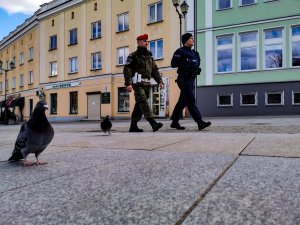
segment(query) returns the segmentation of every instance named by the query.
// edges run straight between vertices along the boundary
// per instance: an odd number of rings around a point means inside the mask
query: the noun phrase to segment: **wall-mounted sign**
[[[101,103],[104,104],[110,104],[110,92],[103,92],[105,93],[101,93]]]
[[[80,84],[80,82],[63,82],[65,83],[60,83],[56,84],[46,85],[45,88],[46,90],[50,89],[54,89],[65,88],[79,86]]]

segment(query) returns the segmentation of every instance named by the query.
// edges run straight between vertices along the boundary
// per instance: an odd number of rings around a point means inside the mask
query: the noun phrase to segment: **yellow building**
[[[24,99],[24,107],[14,107],[16,116],[20,117],[21,112],[25,119],[29,118],[33,105],[39,100],[38,95],[44,93],[49,106],[49,119],[58,121],[90,119],[97,120],[104,116],[109,115],[115,118],[129,118],[134,105],[134,98],[133,93],[128,93],[124,87],[123,68],[129,53],[136,50],[136,36],[147,32],[149,36],[149,47],[162,75],[165,85],[165,89],[159,90],[154,81],[150,101],[155,117],[168,117],[172,111],[178,98],[179,90],[175,83],[176,71],[169,66],[173,53],[179,46],[179,33],[178,16],[171,1],[167,0],[64,0],[56,0],[45,4],[28,20],[0,42],[0,58],[4,66],[12,60],[16,61],[16,68],[7,72],[8,88],[6,97],[12,100],[18,98]],[[5,96],[4,75],[0,76],[2,102]],[[20,62],[23,55],[23,63]]]

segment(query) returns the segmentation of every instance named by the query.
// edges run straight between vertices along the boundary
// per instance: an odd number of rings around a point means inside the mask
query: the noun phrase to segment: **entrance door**
[[[88,120],[99,120],[101,119],[100,114],[100,99],[101,101],[100,93],[98,94],[88,94]]]

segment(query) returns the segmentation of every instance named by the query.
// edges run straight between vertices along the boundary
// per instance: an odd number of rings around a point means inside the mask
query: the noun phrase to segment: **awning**
[[[9,106],[9,107],[13,107],[17,106],[21,108],[25,107],[24,106],[24,101],[25,103],[24,98],[25,97],[19,97],[21,98],[17,98],[13,100],[12,101]]]

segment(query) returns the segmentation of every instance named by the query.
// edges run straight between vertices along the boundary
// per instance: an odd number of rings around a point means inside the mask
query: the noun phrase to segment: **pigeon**
[[[22,125],[19,133],[16,140],[14,149],[11,156],[8,160],[9,162],[14,161],[18,161],[23,160],[23,166],[30,166],[35,164],[38,165],[43,165],[47,162],[43,162],[38,159],[39,155],[45,150],[53,138],[54,136],[54,131],[45,114],[45,110],[49,108],[45,100],[40,100],[36,105],[31,117],[27,122]],[[33,163],[26,161],[27,156],[31,153],[34,153],[37,161]]]
[[[112,126],[112,124],[110,120],[109,116],[106,116],[102,122],[101,123],[101,127],[102,131],[106,134],[107,131],[110,136],[110,133],[111,135],[110,130]]]

